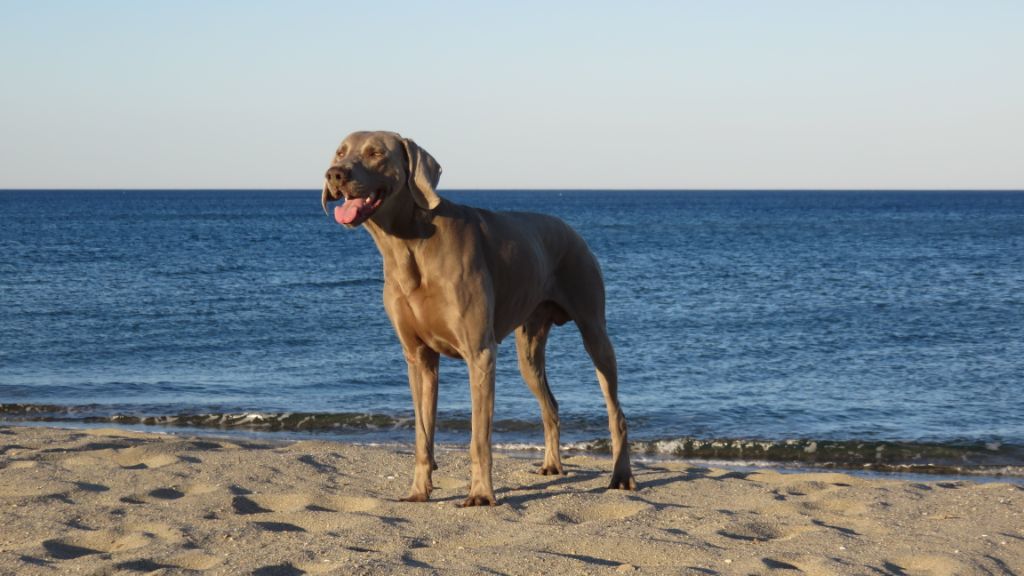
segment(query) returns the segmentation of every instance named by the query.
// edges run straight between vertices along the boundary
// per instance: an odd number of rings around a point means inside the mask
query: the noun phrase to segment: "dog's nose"
[[[342,184],[351,179],[351,174],[352,168],[348,165],[333,165],[326,172],[325,177],[328,182],[335,184]]]

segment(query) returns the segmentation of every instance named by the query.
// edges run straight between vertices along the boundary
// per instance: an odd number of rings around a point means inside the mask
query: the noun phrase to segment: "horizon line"
[[[968,188],[887,188],[883,187],[861,188],[810,188],[806,187],[726,188],[721,187],[707,188],[598,188],[580,187],[576,188],[518,187],[492,188],[478,187],[462,187],[458,188],[439,188],[438,192],[679,192],[683,193],[694,192],[881,192],[1024,192],[1024,187]],[[0,193],[13,192],[147,192],[208,192],[212,191],[235,192],[321,192],[318,188],[264,187],[258,188],[234,187],[185,187],[181,188],[165,187],[140,187],[136,188],[116,187],[87,187],[79,188],[57,187],[35,187],[31,188],[0,188]]]

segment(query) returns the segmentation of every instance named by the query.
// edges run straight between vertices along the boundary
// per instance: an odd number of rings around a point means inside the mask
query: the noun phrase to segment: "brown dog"
[[[559,218],[529,213],[496,213],[464,206],[440,198],[435,191],[442,170],[433,157],[412,141],[390,132],[355,132],[340,144],[326,173],[321,202],[326,213],[328,201],[346,200],[334,209],[336,222],[351,228],[364,224],[382,254],[384,267],[383,303],[403,348],[414,405],[416,429],[416,462],[412,487],[406,501],[427,501],[432,490],[431,472],[437,468],[433,457],[439,354],[464,359],[469,369],[472,406],[471,429],[471,486],[463,506],[496,505],[491,478],[491,440],[497,347],[499,342],[514,330],[521,374],[541,405],[546,447],[541,474],[563,474],[559,451],[558,407],[545,375],[545,344],[551,326],[574,320],[594,364],[607,407],[613,454],[613,471],[610,488],[635,490],[628,452],[626,420],[617,399],[617,371],[614,350],[606,332],[604,287],[598,263],[581,237]]]

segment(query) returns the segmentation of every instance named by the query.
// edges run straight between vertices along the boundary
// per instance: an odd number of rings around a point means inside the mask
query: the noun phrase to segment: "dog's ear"
[[[408,186],[415,202],[424,210],[434,210],[442,201],[435,191],[442,171],[440,166],[432,156],[420,147],[411,139],[406,138],[402,140],[406,152],[407,162]]]

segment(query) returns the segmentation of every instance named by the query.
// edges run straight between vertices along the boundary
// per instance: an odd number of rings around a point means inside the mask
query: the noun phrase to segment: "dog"
[[[336,222],[348,228],[365,227],[383,257],[384,280],[383,303],[404,351],[415,414],[415,467],[411,489],[403,501],[427,502],[433,488],[434,440],[440,354],[464,360],[468,366],[472,404],[470,454],[471,478],[469,493],[461,506],[497,505],[492,485],[491,439],[495,386],[495,363],[498,344],[514,331],[521,375],[540,404],[545,436],[545,453],[540,475],[564,474],[560,457],[558,405],[549,387],[545,371],[545,345],[551,326],[573,321],[594,364],[607,409],[612,445],[613,470],[609,488],[636,490],[629,457],[626,420],[617,397],[617,369],[615,353],[606,329],[604,284],[598,262],[582,238],[562,220],[542,214],[486,211],[448,201],[436,193],[442,168],[426,150],[395,132],[352,132],[338,147],[325,174],[321,204],[326,213],[330,202],[344,201],[333,208]]]

